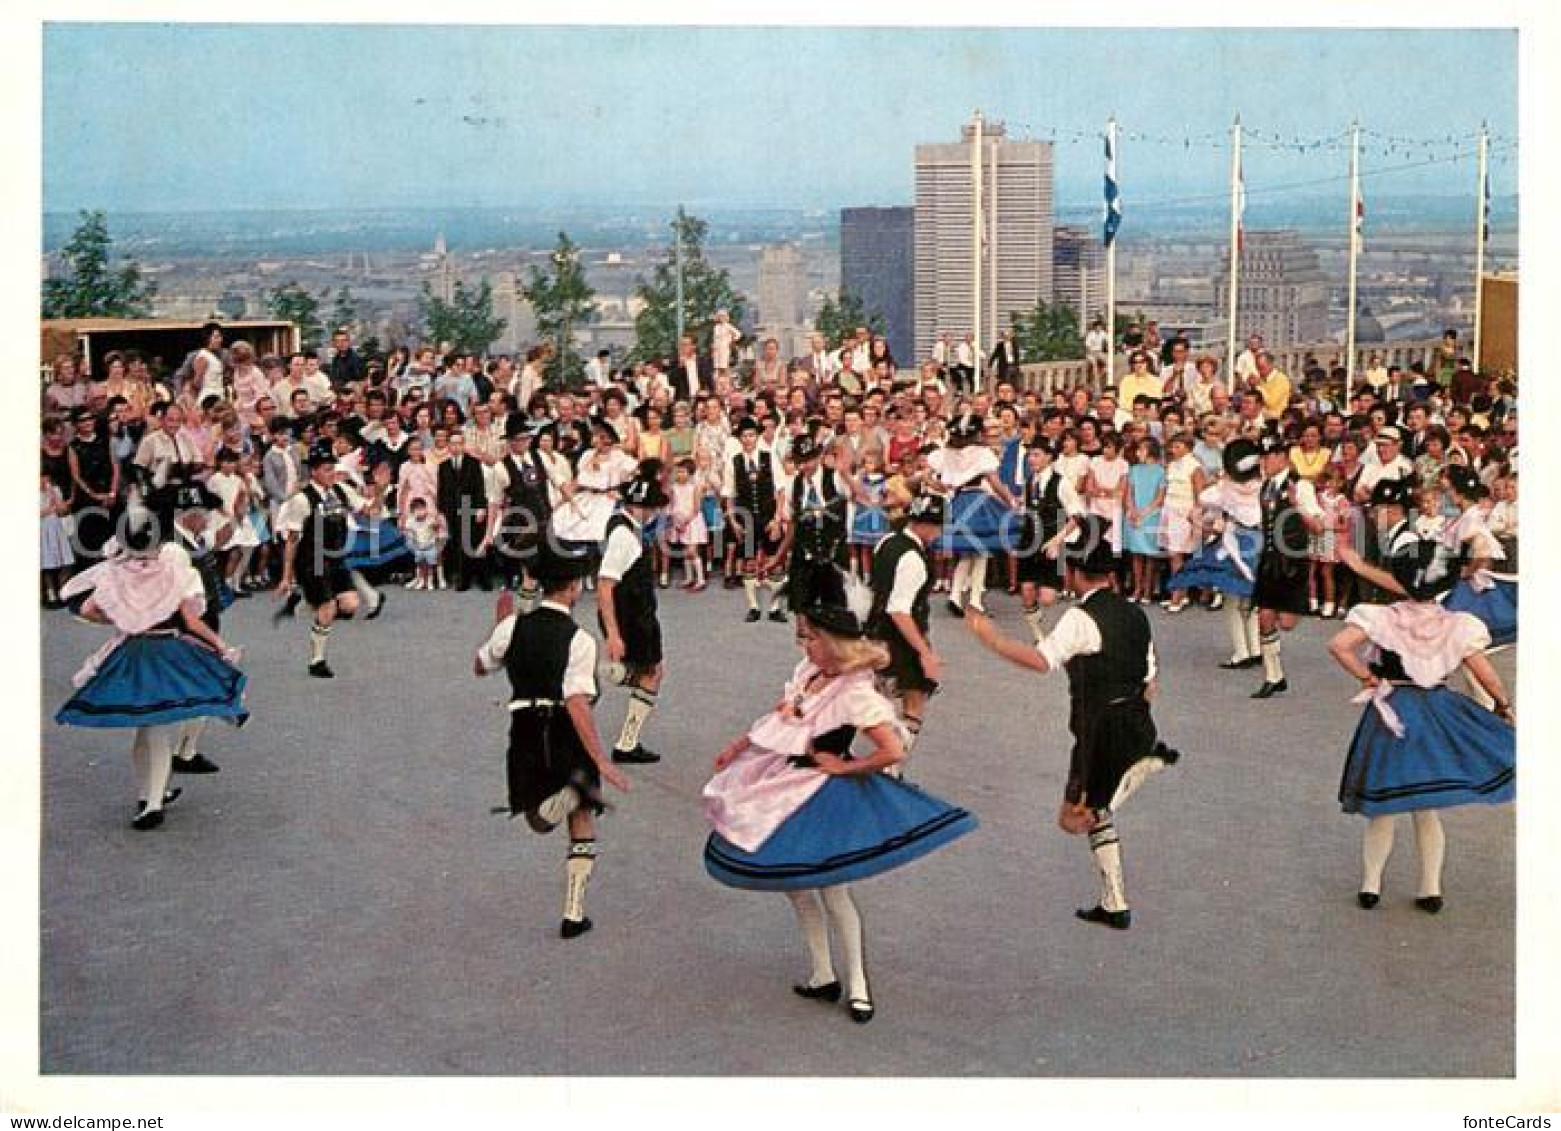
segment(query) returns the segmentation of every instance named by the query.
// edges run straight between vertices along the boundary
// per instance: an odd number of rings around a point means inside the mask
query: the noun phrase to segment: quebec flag
[[[1115,157],[1112,139],[1108,133],[1105,142],[1104,211],[1103,243],[1107,248],[1113,243],[1122,219],[1122,210],[1119,191],[1116,178]]]

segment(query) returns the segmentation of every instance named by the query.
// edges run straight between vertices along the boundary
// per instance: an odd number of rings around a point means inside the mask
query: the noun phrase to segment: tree
[[[1012,321],[1016,344],[1021,362],[1038,362],[1080,359],[1084,357],[1084,345],[1079,333],[1077,313],[1061,303],[1050,305],[1038,300],[1034,310],[1014,313]]]
[[[822,335],[831,346],[838,344],[844,336],[851,334],[859,327],[866,326],[874,335],[883,333],[885,326],[883,317],[876,311],[868,311],[860,297],[842,289],[835,298],[827,296],[814,322],[815,330]]]
[[[66,273],[45,280],[42,289],[41,313],[44,318],[116,317],[126,318],[143,317],[149,314],[156,285],[142,278],[139,264],[129,260],[116,269],[111,266],[112,248],[104,212],[82,210],[80,223],[60,253]]]
[[[348,286],[343,285],[337,291],[330,319],[330,328],[333,333],[340,328],[345,328],[352,332],[356,331],[358,319],[358,310],[356,301]]]
[[[673,356],[677,348],[677,265],[680,246],[682,262],[684,333],[693,336],[696,342],[708,342],[716,311],[725,309],[734,325],[742,323],[745,298],[733,288],[727,270],[714,268],[704,257],[702,244],[708,229],[707,224],[680,207],[673,221],[673,244],[663,261],[657,265],[649,282],[641,277],[636,293],[644,305],[635,321],[636,345],[632,355],[638,359]]]
[[[573,349],[573,334],[578,327],[589,324],[597,315],[592,301],[596,293],[587,282],[579,260],[579,249],[564,232],[559,232],[556,246],[551,255],[551,272],[545,273],[533,265],[522,291],[535,313],[539,336],[554,344],[554,353],[548,360],[545,376],[549,384],[574,387],[583,375],[583,362]]]
[[[280,285],[265,293],[265,300],[272,317],[281,320],[293,322],[298,328],[301,348],[305,350],[316,349],[321,345],[323,329],[319,314],[320,299],[294,280]]]
[[[485,277],[476,289],[468,289],[460,279],[453,284],[451,300],[447,302],[433,293],[428,283],[424,283],[419,299],[419,310],[425,326],[425,338],[439,347],[481,354],[503,334],[507,321],[493,315],[491,285]]]

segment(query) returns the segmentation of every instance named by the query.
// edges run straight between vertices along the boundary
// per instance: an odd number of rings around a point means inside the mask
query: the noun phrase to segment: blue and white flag
[[[1482,240],[1488,244],[1490,236],[1490,222],[1491,206],[1490,179],[1488,169],[1483,175],[1482,192],[1481,219],[1482,229]]]
[[[1108,132],[1105,141],[1104,209],[1103,244],[1109,248],[1113,243],[1122,219],[1122,209],[1116,175],[1115,158],[1112,137]]]

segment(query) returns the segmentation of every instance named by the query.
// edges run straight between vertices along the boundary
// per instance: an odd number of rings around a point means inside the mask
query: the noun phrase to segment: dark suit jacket
[[[988,363],[995,371],[999,380],[1008,380],[1018,368],[1018,361],[1016,352],[1013,346],[1008,342],[1000,341],[993,350]]]
[[[488,503],[481,461],[468,453],[462,457],[462,466],[458,474],[453,459],[447,459],[439,465],[437,476],[437,504],[440,511],[453,527],[464,501],[467,508],[473,513],[486,508]]]
[[[688,376],[680,358],[674,356],[669,360],[665,371],[675,391],[677,399],[689,400],[695,391],[689,387]],[[701,390],[712,390],[714,382],[713,375],[713,364],[710,356],[696,354]]]

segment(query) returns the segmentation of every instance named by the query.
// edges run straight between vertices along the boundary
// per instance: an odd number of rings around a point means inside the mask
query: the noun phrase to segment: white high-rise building
[[[1080,320],[1081,334],[1093,317],[1104,317],[1105,295],[1104,249],[1099,236],[1099,229],[1081,226],[1057,226],[1054,230],[1054,295],[1053,302],[1070,308]]]
[[[1033,309],[1038,300],[1050,301],[1053,295],[1053,148],[1050,142],[1009,140],[1002,122],[982,122],[982,209],[985,249],[981,270],[981,327],[974,326],[974,154],[975,122],[963,126],[961,142],[921,144],[915,148],[915,330],[917,358],[927,358],[939,333],[948,333],[955,342],[974,329],[978,347],[988,352],[1015,312]]]

